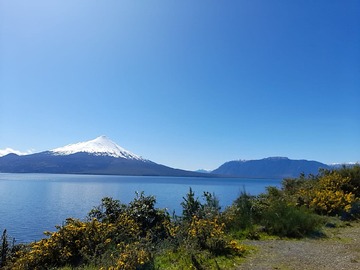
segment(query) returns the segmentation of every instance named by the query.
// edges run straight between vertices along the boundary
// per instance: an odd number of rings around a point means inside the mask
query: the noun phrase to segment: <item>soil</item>
[[[327,228],[325,231],[325,237],[317,238],[306,238],[299,240],[283,240],[279,239],[273,240],[247,240],[242,243],[248,246],[253,247],[238,269],[267,270],[279,269],[280,270],[296,270],[300,269],[313,270],[338,270],[343,269],[345,270],[360,269],[360,223],[347,223],[344,227],[338,228]]]

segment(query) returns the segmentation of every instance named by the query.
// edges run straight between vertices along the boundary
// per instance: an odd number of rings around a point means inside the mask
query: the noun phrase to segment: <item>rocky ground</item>
[[[274,240],[244,241],[244,244],[255,248],[246,257],[244,261],[238,269],[271,270],[269,269],[290,270],[300,269],[313,270],[337,270],[344,269],[349,270],[354,269],[360,269],[360,223],[350,223],[340,228],[329,228],[325,230],[326,237],[319,238],[315,239],[307,238],[299,240]]]

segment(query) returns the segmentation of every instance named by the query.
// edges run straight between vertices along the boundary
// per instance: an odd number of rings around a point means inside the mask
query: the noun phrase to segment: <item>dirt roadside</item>
[[[360,223],[352,223],[347,226],[339,228],[326,229],[326,233],[327,237],[319,239],[283,240],[263,240],[255,241],[247,240],[242,243],[255,248],[246,257],[244,261],[238,269],[265,270],[275,269],[284,270],[296,270],[300,269],[311,270],[338,270],[343,269],[345,270],[360,269]]]

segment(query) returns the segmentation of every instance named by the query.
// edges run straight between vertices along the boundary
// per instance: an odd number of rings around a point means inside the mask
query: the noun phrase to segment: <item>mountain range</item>
[[[160,176],[203,176],[200,173],[171,168],[151,161],[143,158],[121,147],[109,139],[105,136],[101,136],[93,140],[69,145],[51,150],[33,154],[25,155],[19,155],[12,153],[0,158],[0,172],[11,173],[36,173],[95,174],[117,175]]]
[[[302,160],[293,160],[286,157],[271,157],[262,159],[258,160],[246,160],[230,161],[225,163],[218,168],[210,172],[218,175],[235,176],[247,178],[281,178],[298,177],[302,172],[306,175],[311,174],[316,175],[319,171],[319,169],[331,169],[331,166],[316,161]]]
[[[284,157],[271,157],[258,160],[239,160],[226,162],[216,169],[212,171],[207,171],[203,170],[195,172],[172,168],[143,158],[123,148],[115,143],[105,136],[101,136],[93,140],[68,145],[39,153],[23,155],[19,155],[12,153],[0,157],[0,172],[5,173],[38,173],[91,174],[120,175],[157,176],[172,176],[217,177],[215,176],[228,177],[259,178],[277,178],[298,177],[301,173],[308,174],[317,174],[320,169],[330,169],[334,167],[317,161],[301,160],[294,160]]]

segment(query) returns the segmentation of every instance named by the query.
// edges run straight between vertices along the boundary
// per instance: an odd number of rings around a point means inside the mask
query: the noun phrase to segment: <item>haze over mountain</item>
[[[12,153],[0,158],[0,172],[15,173],[70,173],[93,174],[135,175],[173,176],[200,176],[203,174],[168,167],[143,158],[123,148],[112,141],[105,136],[101,136],[93,140],[68,145],[47,151],[26,155],[19,155]]]
[[[225,163],[218,168],[212,171],[213,174],[228,176],[232,176],[248,178],[277,178],[298,177],[301,173],[308,174],[312,174],[316,175],[319,171],[320,168],[326,169],[330,169],[330,166],[316,161],[300,160],[292,160],[288,158],[284,157],[271,157],[258,160],[246,160],[230,161]]]

